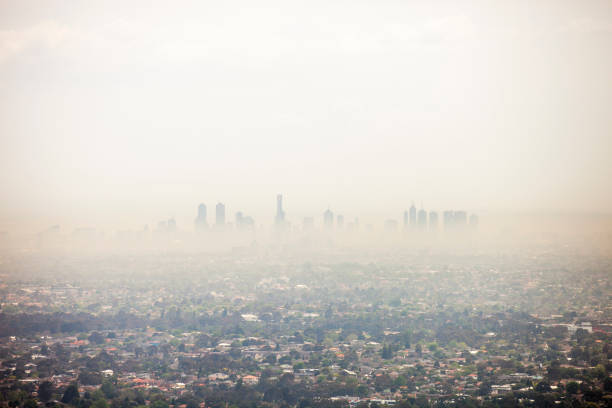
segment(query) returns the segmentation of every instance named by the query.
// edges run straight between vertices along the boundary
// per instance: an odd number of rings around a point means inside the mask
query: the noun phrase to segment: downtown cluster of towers
[[[198,211],[195,223],[196,230],[206,229],[208,227],[207,220],[207,209],[205,203],[200,203],[198,207]],[[246,216],[240,211],[235,214],[235,224],[238,229],[253,227],[255,224],[253,218],[249,216]],[[221,203],[217,203],[215,207],[215,226],[220,227],[224,227],[226,224],[226,211],[225,204]]]
[[[434,230],[438,228],[439,221],[438,213],[435,211],[428,212],[422,208],[418,211],[413,203],[408,211],[404,211],[403,220],[404,228],[408,228],[424,230],[428,228]],[[453,211],[449,210],[443,212],[443,220],[445,229],[451,229],[455,228],[460,229],[468,225],[468,214],[464,211]],[[478,223],[478,217],[475,213],[469,216],[469,225],[475,227]]]
[[[420,231],[431,230],[437,230],[439,226],[439,214],[435,211],[427,211],[422,208],[418,211],[414,204],[403,213],[403,229],[408,230]],[[443,220],[444,228],[448,230],[454,229],[459,230],[468,226],[476,227],[478,223],[478,216],[474,214],[469,216],[465,211],[443,211]],[[323,214],[323,224],[326,229],[336,228],[341,229],[345,227],[344,215],[336,215],[328,208]],[[275,225],[277,229],[282,229],[288,226],[283,205],[283,198],[280,193],[276,198],[276,206]],[[196,230],[204,230],[208,228],[207,215],[207,206],[202,202],[198,207],[197,216],[194,222]],[[255,223],[252,217],[238,211],[235,215],[235,228],[240,229],[254,228]],[[214,228],[222,228],[226,226],[226,205],[218,202],[215,207],[215,213]],[[159,223],[158,230],[176,231],[176,223],[173,218]],[[314,217],[304,217],[303,222],[303,230],[310,230],[314,228]],[[385,229],[390,230],[398,229],[398,221],[390,219],[385,222]],[[346,227],[351,230],[359,228],[359,219],[347,223]]]

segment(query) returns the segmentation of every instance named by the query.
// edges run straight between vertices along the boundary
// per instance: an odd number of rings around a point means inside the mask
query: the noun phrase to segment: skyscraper
[[[249,216],[245,216],[242,212],[237,212],[235,215],[235,220],[236,228],[240,230],[241,230],[254,227],[254,222],[253,218]]]
[[[409,214],[407,210],[403,212],[403,225],[404,229],[407,229],[409,225]]]
[[[410,226],[411,228],[415,228],[417,224],[417,212],[416,208],[413,203],[409,210]]]
[[[479,219],[478,215],[474,214],[472,214],[469,219],[469,221],[470,227],[475,228],[477,228],[478,227]]]
[[[443,216],[444,224],[444,228],[447,229],[452,229],[454,225],[454,218],[453,211],[444,211]]]
[[[283,226],[285,221],[285,214],[282,207],[282,200],[283,198],[281,194],[277,194],[277,206],[276,213],[275,222],[277,226]]]
[[[204,203],[200,203],[198,207],[198,211],[197,216],[195,220],[195,224],[196,230],[201,230],[206,228],[207,226],[206,218],[207,216],[207,209],[205,204]]]
[[[170,218],[172,219],[168,219],[167,224],[167,231],[170,232],[175,232],[176,230],[176,222],[174,218]]]
[[[244,218],[243,213],[239,211],[240,212],[236,212],[235,217],[235,223],[237,228],[240,228],[242,224]]]
[[[429,214],[429,229],[432,230],[437,230],[438,226],[438,213],[434,211],[430,211]]]
[[[224,226],[225,224],[225,205],[222,203],[217,203],[216,207],[215,208],[215,224],[218,226]]]
[[[343,215],[338,215],[336,219],[337,224],[337,228],[343,228],[344,224],[344,219]]]
[[[334,215],[332,211],[329,209],[327,209],[324,213],[324,226],[327,228],[332,228],[333,226],[334,219]]]
[[[418,212],[418,228],[421,230],[425,230],[427,226],[427,213],[422,207]]]
[[[454,226],[459,228],[463,228],[467,226],[467,213],[464,211],[455,211],[453,215],[453,220]]]

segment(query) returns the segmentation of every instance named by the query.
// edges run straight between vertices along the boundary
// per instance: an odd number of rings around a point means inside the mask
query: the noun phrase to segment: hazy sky
[[[328,206],[350,217],[364,213],[383,213],[399,218],[399,213],[413,201],[433,209],[595,211],[608,213],[612,206],[612,0],[597,1],[392,1],[165,1],[4,1],[0,1],[0,229],[27,223],[42,227],[55,223],[136,227],[172,216],[191,221],[201,200],[208,204],[210,215],[217,200],[227,203],[230,216],[239,209],[263,222],[273,216],[276,192],[284,193],[288,217],[321,214]]]

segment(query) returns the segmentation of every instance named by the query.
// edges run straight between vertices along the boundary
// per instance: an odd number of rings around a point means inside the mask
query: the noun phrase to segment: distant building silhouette
[[[254,221],[252,217],[248,216],[244,216],[242,212],[237,212],[235,216],[235,221],[237,230],[238,229],[243,229],[250,228],[254,227]]]
[[[407,229],[409,225],[409,213],[406,209],[403,214],[403,225],[404,229]]]
[[[427,226],[427,213],[424,209],[420,209],[418,212],[418,228],[422,230],[425,230]]]
[[[175,232],[177,228],[176,223],[176,221],[172,218],[167,220],[161,221],[158,222],[157,231],[160,232],[166,233],[171,232]]]
[[[469,223],[472,228],[474,228],[478,227],[479,222],[479,218],[478,215],[474,214],[472,214],[469,219]]]
[[[436,230],[438,227],[438,213],[434,211],[430,211],[429,214],[429,229],[432,230]]]
[[[215,208],[215,224],[218,226],[224,226],[225,224],[225,205],[222,203],[218,203]]]
[[[454,225],[454,215],[453,211],[444,211],[443,216],[444,224],[444,228],[447,229],[452,229]]]
[[[285,223],[285,214],[283,208],[283,198],[281,194],[277,194],[277,207],[276,211],[275,222],[277,226],[283,226]]]
[[[334,220],[334,216],[333,212],[329,209],[327,209],[324,213],[324,226],[327,228],[332,228],[333,226]]]
[[[167,231],[170,232],[175,232],[177,228],[175,219],[173,218],[172,218],[167,221]]]
[[[342,215],[338,215],[336,219],[337,223],[337,228],[343,228],[344,224],[344,216]]]
[[[205,204],[204,203],[200,203],[198,207],[198,212],[197,216],[195,220],[195,224],[196,230],[201,230],[206,228],[207,226],[207,220],[206,222],[207,214],[207,209]]]
[[[411,228],[415,228],[417,224],[417,210],[413,203],[409,210],[409,216],[410,226]]]
[[[455,211],[453,215],[453,219],[454,227],[460,228],[464,228],[467,224],[467,213],[464,211]]]

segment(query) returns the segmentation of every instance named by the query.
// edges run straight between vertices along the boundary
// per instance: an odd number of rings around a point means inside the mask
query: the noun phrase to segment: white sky
[[[411,201],[431,209],[462,208],[471,211],[563,211],[608,212],[612,207],[612,1],[364,1],[202,1],[190,2],[112,1],[84,2],[4,0],[0,2],[0,230],[28,224],[39,229],[55,223],[83,226],[137,227],[173,216],[191,223],[199,201],[207,203],[210,215],[217,200],[227,203],[230,219],[238,209],[264,223],[273,217],[276,193],[284,192],[287,216],[299,222],[303,215],[320,215],[328,206],[349,218],[366,213],[398,218]]]

